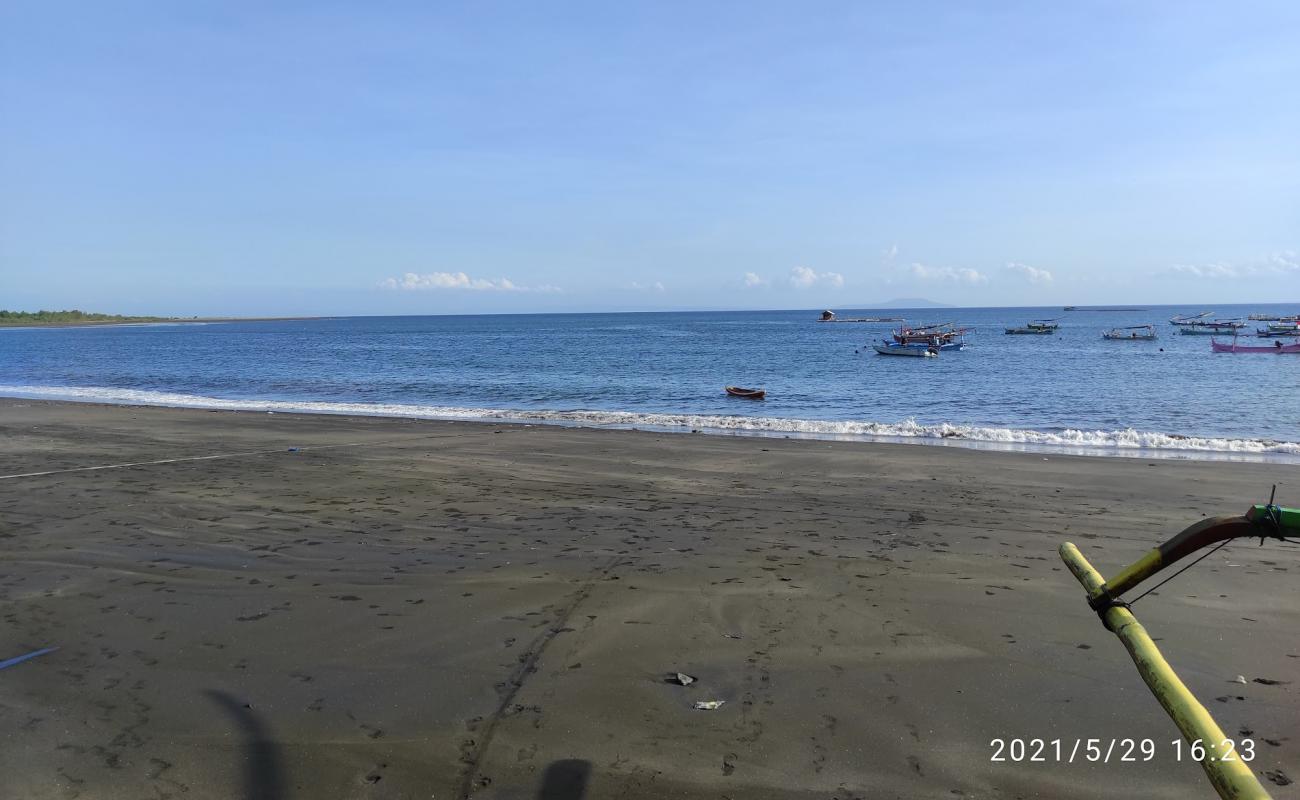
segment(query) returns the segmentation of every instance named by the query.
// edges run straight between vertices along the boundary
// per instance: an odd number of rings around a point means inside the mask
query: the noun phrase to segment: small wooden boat
[[[1294,328],[1286,329],[1287,328],[1274,329],[1271,325],[1269,329],[1256,329],[1256,336],[1260,338],[1289,337],[1300,337],[1300,328]]]
[[[1211,311],[1206,311],[1196,315],[1182,315],[1176,316],[1170,319],[1170,324],[1176,326],[1184,326],[1204,324],[1207,319],[1213,316],[1215,312]]]
[[[1133,326],[1113,329],[1102,334],[1103,338],[1109,340],[1121,340],[1146,341],[1155,340],[1157,337],[1155,329],[1153,325],[1144,325],[1140,326]]]
[[[1009,335],[1043,335],[1054,334],[1056,330],[1056,326],[1048,327],[1035,327],[1032,323],[1026,326],[1009,328],[1005,329],[1005,333]]]
[[[1058,320],[1061,318],[1046,319],[1034,320],[1028,323],[1025,327],[1036,330],[1053,331],[1058,330],[1060,326]]]
[[[747,388],[732,386],[726,386],[725,390],[728,395],[741,398],[755,400],[764,400],[766,394],[765,389],[760,388],[756,389]]]
[[[960,349],[965,342],[966,334],[975,332],[973,328],[957,328],[954,323],[937,324],[912,327],[904,326],[892,332],[892,338],[896,343],[904,345],[928,345],[939,346],[943,349]]]
[[[1300,343],[1284,344],[1279,340],[1271,346],[1254,346],[1238,345],[1235,341],[1229,344],[1212,339],[1212,352],[1219,353],[1279,353],[1300,354]]]
[[[1245,323],[1236,321],[1224,321],[1222,322],[1208,322],[1183,325],[1179,326],[1179,333],[1186,335],[1232,335],[1237,331],[1245,327]]]
[[[914,345],[886,342],[873,346],[877,353],[883,355],[917,357],[938,357],[941,348],[936,345]]]

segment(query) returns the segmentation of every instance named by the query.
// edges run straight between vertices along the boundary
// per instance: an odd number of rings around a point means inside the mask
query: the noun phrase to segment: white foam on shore
[[[166,392],[98,387],[0,385],[0,396],[102,403],[208,409],[355,415],[444,420],[488,421],[624,428],[637,428],[759,435],[786,435],[829,438],[957,444],[998,449],[1027,449],[1096,454],[1205,455],[1262,457],[1267,458],[1300,456],[1300,443],[1274,440],[1182,436],[1132,430],[1068,430],[1054,432],[945,423],[921,424],[911,419],[896,423],[794,419],[786,418],[581,410],[529,410],[398,404],[240,399],[225,399]]]

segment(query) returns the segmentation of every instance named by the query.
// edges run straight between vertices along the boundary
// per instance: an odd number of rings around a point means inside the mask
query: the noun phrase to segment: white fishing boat
[[[1111,329],[1103,333],[1102,338],[1109,340],[1148,341],[1157,339],[1156,328],[1152,325],[1145,325]]]
[[[913,345],[885,342],[887,343],[872,345],[877,353],[883,355],[913,357],[938,357],[940,350],[938,345]]]

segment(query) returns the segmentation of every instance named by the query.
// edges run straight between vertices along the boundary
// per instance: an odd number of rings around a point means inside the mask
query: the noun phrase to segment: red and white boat
[[[1281,353],[1300,354],[1300,343],[1284,344],[1279,340],[1270,346],[1252,346],[1240,345],[1235,342],[1229,343],[1222,343],[1212,338],[1212,351],[1218,353]]]

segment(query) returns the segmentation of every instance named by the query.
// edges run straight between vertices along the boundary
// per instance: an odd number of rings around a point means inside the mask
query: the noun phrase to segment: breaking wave
[[[756,435],[783,435],[822,438],[948,443],[999,449],[1025,449],[1114,454],[1133,453],[1195,453],[1248,456],[1300,456],[1300,443],[1263,439],[1240,439],[1188,436],[1133,430],[1089,430],[1067,429],[1055,432],[946,423],[922,424],[910,419],[895,423],[736,416],[587,410],[526,410],[426,405],[285,400],[227,399],[166,392],[96,387],[0,385],[0,396],[121,404],[207,409],[355,415],[444,420],[489,421],[599,427],[636,428]]]

